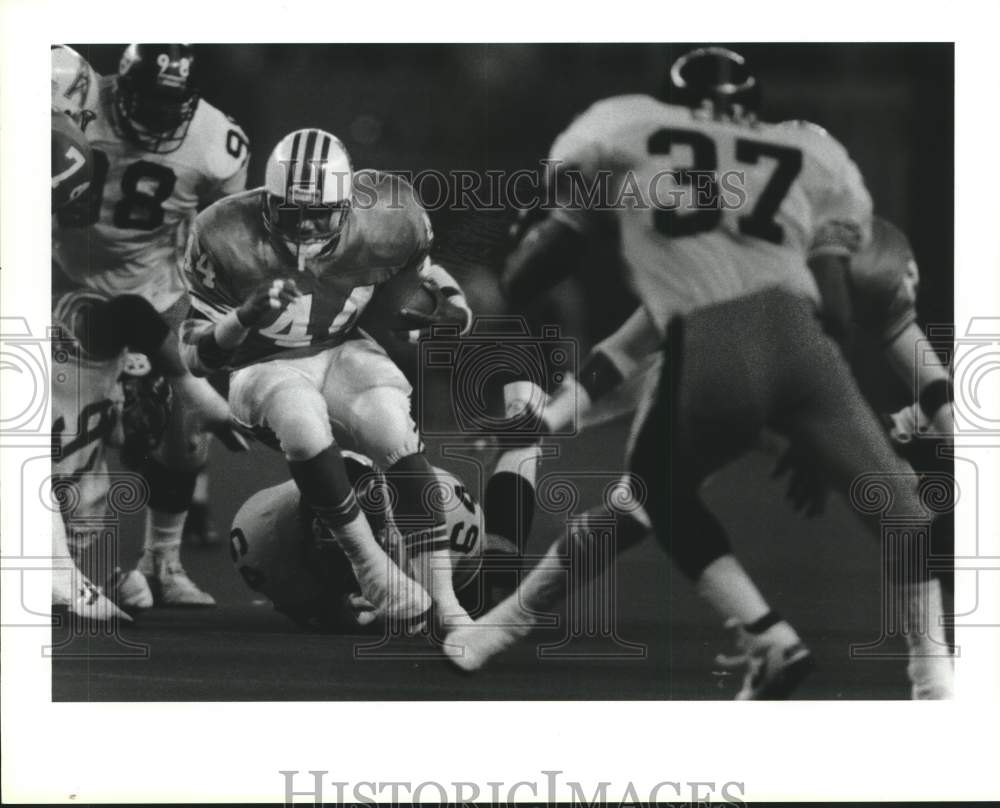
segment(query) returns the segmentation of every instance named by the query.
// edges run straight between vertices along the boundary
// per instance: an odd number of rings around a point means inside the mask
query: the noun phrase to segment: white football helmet
[[[265,224],[271,233],[282,238],[297,255],[303,252],[314,255],[335,245],[349,214],[353,191],[353,171],[349,155],[342,142],[332,134],[319,129],[309,128],[294,131],[280,141],[269,156],[265,170]]]
[[[52,107],[67,113],[82,130],[97,116],[99,91],[98,84],[99,76],[81,55],[65,45],[56,45],[51,48],[52,76],[51,74]]]

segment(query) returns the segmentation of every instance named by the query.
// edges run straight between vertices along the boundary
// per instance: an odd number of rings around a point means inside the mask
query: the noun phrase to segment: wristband
[[[936,379],[924,387],[919,393],[918,402],[921,410],[928,420],[931,420],[940,409],[953,401],[953,385],[949,379]]]
[[[239,346],[246,338],[251,330],[240,321],[238,311],[234,310],[226,314],[213,328],[214,338],[218,345],[225,350],[232,350]]]

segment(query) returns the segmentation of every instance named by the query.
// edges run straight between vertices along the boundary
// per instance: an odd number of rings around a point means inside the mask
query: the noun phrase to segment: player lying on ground
[[[245,188],[249,151],[246,137],[238,125],[198,95],[193,49],[183,44],[132,44],[124,50],[116,76],[100,77],[72,50],[59,45],[52,50],[53,105],[81,103],[85,134],[93,153],[93,176],[88,191],[55,213],[53,235],[54,287],[66,287],[65,279],[108,295],[133,294],[147,298],[175,332],[190,307],[179,265],[190,225],[196,211],[222,196]],[[204,379],[189,378],[173,397],[167,431],[155,450],[133,458],[150,489],[143,553],[134,571],[121,579],[116,598],[128,608],[145,608],[153,605],[210,606],[215,601],[192,582],[175,560],[199,474],[207,461],[209,436],[191,431],[206,412],[218,420],[228,418],[228,406]]]
[[[235,514],[231,532],[231,554],[239,572],[249,586],[269,598],[277,609],[302,626],[333,631],[356,631],[376,624],[375,608],[363,595],[348,558],[325,547],[332,539],[328,529],[303,500],[293,480],[254,493]],[[448,531],[440,541],[448,546],[455,591],[469,609],[490,607],[491,582],[508,569],[490,570],[490,561],[500,559],[504,568],[520,556],[519,543],[529,534],[533,513],[534,489],[539,447],[507,450],[499,459],[485,487],[482,508],[457,477],[440,468],[434,468],[447,494],[442,507]],[[408,547],[393,523],[384,476],[363,456],[344,451],[345,465],[357,498],[380,545],[403,570],[408,569],[421,549]]]
[[[431,493],[439,484],[410,415],[410,384],[385,351],[356,324],[380,286],[399,274],[421,280],[435,302],[433,311],[416,319],[398,316],[392,328],[421,327],[430,321],[455,323],[467,331],[472,317],[454,280],[428,258],[432,240],[430,221],[411,188],[403,179],[371,170],[353,171],[347,150],[335,136],[317,129],[302,129],[283,137],[267,160],[265,186],[223,199],[197,216],[185,264],[195,315],[183,325],[185,361],[198,373],[231,370],[229,398],[235,416],[248,425],[274,433],[300,493],[334,538],[326,542],[331,552],[347,554],[365,598],[390,620],[422,622],[433,601],[437,618],[469,621],[453,590],[444,518]],[[408,547],[423,547],[411,581],[380,547],[358,503],[341,456],[340,447],[368,456],[384,474],[395,501],[394,517]]]
[[[781,433],[823,470],[842,493],[862,474],[877,473],[890,492],[895,512],[923,516],[916,477],[892,450],[872,411],[865,405],[840,351],[819,324],[843,340],[852,315],[846,280],[852,254],[868,239],[871,202],[859,173],[841,146],[816,127],[761,124],[754,115],[760,89],[739,54],[711,47],[685,55],[672,67],[670,88],[677,106],[642,96],[618,97],[594,105],[558,139],[551,154],[556,165],[591,179],[611,173],[613,194],[626,188],[643,203],[615,207],[626,277],[665,346],[657,385],[643,399],[630,440],[631,481],[649,490],[647,511],[658,538],[705,599],[737,630],[747,674],[739,699],[787,696],[811,665],[811,656],[792,627],[772,610],[733,555],[723,529],[697,497],[704,477],[750,448],[764,426]],[[530,232],[510,263],[521,279],[554,268],[564,270],[577,261],[593,228],[594,211],[575,203],[560,209]],[[468,669],[477,668],[501,640],[503,629],[472,626],[448,638],[456,664]],[[931,589],[922,558],[917,579],[901,576],[906,634],[925,617]],[[718,185],[707,196],[697,193],[696,176],[743,176],[740,204],[725,207]],[[672,182],[684,201],[664,204],[653,194],[657,178]],[[913,546],[905,546],[891,560],[901,575]],[[941,674],[939,692],[950,691],[950,670]],[[880,534],[879,516],[863,515],[875,534]]]

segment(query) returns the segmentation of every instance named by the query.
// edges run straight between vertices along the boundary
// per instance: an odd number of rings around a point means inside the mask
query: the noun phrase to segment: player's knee
[[[317,394],[275,395],[268,404],[265,420],[277,437],[281,448],[287,459],[293,461],[305,461],[315,456],[333,443],[333,437],[328,415],[322,397]]]
[[[350,415],[352,422],[348,427],[363,452],[381,469],[388,469],[404,458],[418,453],[423,448],[410,413],[410,403],[408,393],[396,387],[376,387],[361,393],[352,402]]]

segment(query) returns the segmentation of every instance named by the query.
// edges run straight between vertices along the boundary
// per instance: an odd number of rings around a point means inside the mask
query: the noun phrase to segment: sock
[[[386,471],[387,483],[395,494],[393,512],[395,524],[401,535],[401,544],[410,563],[410,573],[429,593],[440,619],[452,618],[461,622],[472,622],[455,595],[452,572],[451,554],[444,515],[432,505],[437,499],[432,489],[440,484],[436,473],[424,455],[418,453],[402,458]]]
[[[400,601],[408,600],[418,605],[418,596],[390,589],[390,574],[398,574],[398,569],[377,542],[366,517],[361,511],[339,450],[332,444],[314,457],[304,461],[289,460],[289,469],[306,503],[333,535],[336,544],[348,558],[365,598],[379,610],[393,599],[395,591]]]
[[[175,558],[179,556],[184,523],[187,515],[187,511],[175,512],[163,511],[149,506],[147,513],[143,549],[143,559],[151,562],[154,556],[161,558]]]
[[[695,584],[698,595],[711,605],[723,619],[735,618],[746,626],[754,623],[767,615],[771,610],[761,594],[739,562],[731,555],[724,555],[711,562],[702,572]]]
[[[206,470],[202,470],[198,475],[195,484],[194,490],[192,496],[192,504],[207,506],[208,496],[208,476]]]

